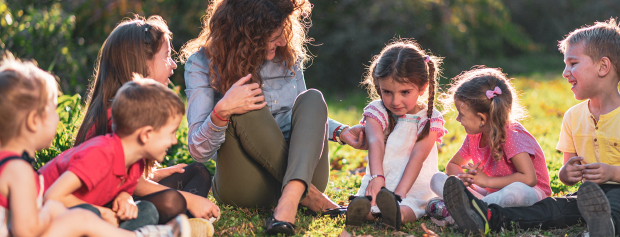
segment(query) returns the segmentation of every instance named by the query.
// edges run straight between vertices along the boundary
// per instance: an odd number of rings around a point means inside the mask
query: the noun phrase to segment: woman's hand
[[[157,169],[154,171],[151,180],[157,182],[158,182],[167,177],[175,173],[183,173],[185,172],[184,168],[188,165],[186,164],[177,164],[177,165],[166,167],[168,168]]]
[[[350,146],[356,149],[365,150],[369,149],[368,148],[368,144],[366,143],[366,139],[364,131],[365,127],[361,125],[357,125],[347,128],[345,128],[340,135],[340,139]]]
[[[251,73],[240,79],[227,91],[222,99],[215,105],[214,110],[218,116],[212,115],[212,120],[217,126],[224,125],[226,121],[222,121],[221,119],[228,120],[232,115],[245,113],[263,108],[266,104],[264,100],[264,95],[262,95],[262,91],[258,83],[245,84],[251,78]],[[216,120],[219,124],[215,122]]]
[[[385,186],[385,182],[384,178],[378,177],[376,177],[370,181],[366,189],[365,196],[372,196],[371,205],[372,206],[378,205],[376,203],[376,197],[381,188]]]

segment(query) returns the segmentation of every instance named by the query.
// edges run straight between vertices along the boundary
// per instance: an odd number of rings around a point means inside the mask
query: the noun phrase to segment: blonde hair
[[[112,130],[121,137],[129,135],[138,129],[145,126],[151,126],[154,130],[158,130],[171,120],[176,115],[184,116],[185,112],[185,106],[181,99],[171,90],[162,84],[150,79],[142,79],[138,74],[134,74],[135,79],[124,84],[118,91],[112,104]],[[150,177],[153,170],[157,165],[153,160],[145,160],[146,164],[144,175],[146,178]]]
[[[489,115],[488,122],[491,128],[489,139],[491,146],[493,159],[497,161],[501,160],[504,152],[501,147],[506,141],[506,127],[512,122],[517,122],[526,117],[527,113],[521,104],[516,90],[504,73],[498,68],[490,68],[481,67],[463,72],[456,77],[447,94],[442,94],[440,99],[444,105],[445,109],[451,108],[456,100],[460,101],[466,104],[471,111],[475,113],[484,113]],[[489,90],[494,91],[496,86],[500,88],[502,94],[496,94],[490,100],[485,93]]]
[[[366,86],[370,98],[373,100],[381,99],[379,80],[391,79],[398,83],[407,84],[412,84],[420,88],[428,84],[428,91],[424,94],[428,94],[427,107],[427,116],[430,120],[434,107],[434,100],[437,84],[437,80],[441,71],[440,66],[442,62],[442,58],[433,56],[424,51],[413,39],[399,39],[393,41],[382,50],[380,54],[373,57],[372,62],[366,74],[362,84]],[[427,122],[417,139],[418,141],[426,137],[430,131],[430,122]],[[396,122],[392,115],[391,111],[387,110],[389,119],[389,125],[388,130],[391,134]]]
[[[608,57],[615,70],[616,75],[620,76],[620,27],[614,18],[611,18],[604,22],[597,22],[591,26],[585,26],[571,32],[562,40],[558,44],[560,52],[565,53],[570,45],[576,45],[582,42],[584,43],[584,53],[592,58],[592,60],[596,62],[604,57]]]
[[[11,139],[19,135],[20,129],[27,116],[31,111],[35,110],[38,116],[46,116],[45,109],[50,100],[58,95],[58,84],[52,75],[38,68],[33,62],[16,59],[10,52],[6,51],[0,63],[0,112],[0,139],[0,143],[5,144]]]

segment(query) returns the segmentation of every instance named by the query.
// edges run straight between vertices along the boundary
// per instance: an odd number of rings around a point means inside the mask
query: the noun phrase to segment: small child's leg
[[[401,217],[402,223],[411,222],[413,222],[417,220],[415,212],[409,207],[407,206],[401,205],[400,207]]]
[[[134,232],[129,231],[115,227],[111,224],[106,222],[95,214],[87,210],[78,208],[69,210],[53,219],[51,224],[43,236],[49,237],[53,237],[57,236],[61,237],[70,236],[108,236],[131,237],[136,236]]]
[[[431,179],[430,184],[431,189],[437,196],[442,197],[443,197],[443,187],[448,177],[447,173],[439,172],[433,175]]]
[[[538,195],[534,188],[527,185],[521,182],[515,182],[510,184],[498,191],[490,194],[483,198],[481,200],[489,204],[496,204],[503,207],[508,207],[529,206],[539,201]]]

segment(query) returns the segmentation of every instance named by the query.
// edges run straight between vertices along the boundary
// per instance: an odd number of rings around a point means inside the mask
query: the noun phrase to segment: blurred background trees
[[[310,0],[314,5],[311,27],[309,33],[315,40],[309,49],[316,56],[305,72],[308,87],[314,87],[327,91],[360,90],[358,85],[372,56],[377,54],[391,40],[398,37],[416,39],[425,48],[435,55],[445,57],[445,70],[443,82],[474,65],[485,65],[503,68],[508,74],[521,74],[550,71],[559,74],[563,67],[562,56],[557,50],[557,42],[566,34],[577,27],[617,16],[620,11],[620,1],[614,0],[585,1],[571,0]],[[173,46],[177,50],[187,41],[197,36],[201,28],[200,21],[210,0],[0,0],[0,50],[9,50],[19,57],[37,60],[41,68],[48,70],[59,77],[64,93],[84,93],[93,73],[93,67],[100,47],[107,36],[119,21],[135,13],[144,16],[159,14],[166,20],[173,33]],[[171,81],[183,88],[183,66],[179,65]]]

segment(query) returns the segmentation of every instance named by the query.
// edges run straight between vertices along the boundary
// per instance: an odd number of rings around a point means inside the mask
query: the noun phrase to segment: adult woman
[[[355,147],[360,146],[360,127],[353,132],[347,127],[327,118],[327,109],[321,93],[316,90],[306,90],[302,69],[304,63],[309,57],[305,49],[307,24],[311,9],[310,3],[306,0],[222,0],[212,2],[203,23],[203,30],[199,37],[187,43],[181,50],[181,60],[187,59],[185,68],[186,92],[188,99],[188,113],[190,154],[198,161],[205,162],[217,153],[217,168],[212,189],[215,197],[219,202],[248,207],[277,205],[274,214],[266,223],[266,233],[293,233],[296,210],[299,202],[315,212],[338,207],[322,193],[326,187],[329,174],[329,164],[327,154],[327,138],[341,140]]]

